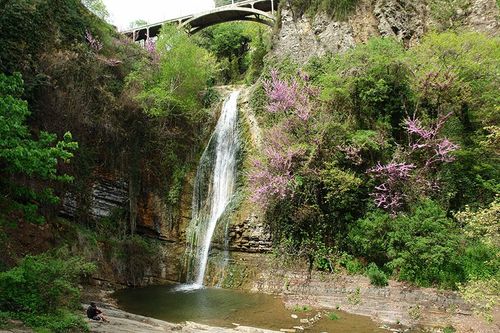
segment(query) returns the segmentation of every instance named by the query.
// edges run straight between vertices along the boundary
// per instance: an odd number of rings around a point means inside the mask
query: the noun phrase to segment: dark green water
[[[248,326],[278,330],[282,328],[291,328],[295,326],[305,326],[298,321],[302,318],[310,318],[322,311],[314,310],[307,312],[294,312],[285,308],[280,298],[271,295],[247,293],[239,291],[213,288],[206,288],[188,291],[178,291],[176,286],[152,286],[143,288],[120,290],[114,295],[120,307],[126,311],[175,323],[190,321],[221,327],[234,327],[233,323]],[[323,311],[323,318],[306,332],[372,333],[387,332],[381,329],[367,317],[351,315],[340,311],[334,311],[340,319],[332,320],[327,318],[328,311]],[[300,318],[296,319],[291,317],[292,312]]]

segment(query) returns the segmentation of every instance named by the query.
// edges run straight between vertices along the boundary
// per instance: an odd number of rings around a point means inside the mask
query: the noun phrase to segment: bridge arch
[[[235,0],[232,4],[219,7],[206,12],[196,14],[188,15],[181,17],[122,31],[122,33],[128,36],[135,41],[145,40],[158,35],[163,24],[168,23],[178,24],[179,26],[187,28],[189,33],[193,34],[207,27],[215,25],[219,23],[234,21],[251,21],[256,22],[270,26],[273,26],[276,20],[274,15],[280,0]]]
[[[267,25],[271,27],[275,24],[275,17],[271,14],[254,8],[238,7],[233,8],[222,11],[215,11],[204,13],[201,15],[193,17],[181,23],[180,26],[188,29],[189,33],[193,34],[205,28],[221,23],[235,21],[251,21]]]

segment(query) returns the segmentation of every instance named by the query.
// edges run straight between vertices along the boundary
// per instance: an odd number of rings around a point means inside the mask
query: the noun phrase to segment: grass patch
[[[292,310],[295,312],[308,312],[312,310],[312,308],[310,306],[306,305],[295,305]]]
[[[329,313],[328,313],[327,317],[329,318],[327,319],[334,320],[338,320],[342,317],[338,316],[335,312],[331,312]]]

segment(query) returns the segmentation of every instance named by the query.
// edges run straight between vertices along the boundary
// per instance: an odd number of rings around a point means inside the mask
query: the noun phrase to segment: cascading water
[[[192,205],[192,218],[188,230],[188,246],[187,250],[188,264],[187,280],[194,288],[203,286],[211,242],[218,220],[224,212],[234,192],[236,171],[236,157],[239,147],[237,128],[237,99],[240,91],[234,91],[225,102],[219,120],[207,146],[200,160],[195,181]]]

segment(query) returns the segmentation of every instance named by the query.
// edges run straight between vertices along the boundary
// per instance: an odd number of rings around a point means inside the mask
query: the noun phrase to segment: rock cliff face
[[[90,185],[90,193],[88,213],[92,219],[99,219],[109,217],[113,214],[115,210],[125,207],[128,202],[128,183],[122,179],[111,179],[102,178],[98,179]],[[67,192],[63,199],[60,214],[69,218],[75,218],[79,209],[82,208],[77,197],[74,193]]]
[[[254,279],[253,290],[262,292],[283,293],[286,304],[291,307],[297,304],[305,304],[315,307],[344,310],[350,313],[369,316],[375,321],[387,324],[402,324],[409,327],[425,327],[428,332],[442,332],[442,328],[451,325],[459,332],[470,332],[493,333],[498,331],[497,319],[492,323],[487,323],[472,311],[471,307],[463,301],[457,292],[439,290],[432,288],[416,288],[401,282],[389,281],[389,285],[385,287],[378,287],[371,285],[368,278],[363,276],[347,276],[317,272],[310,273],[303,269],[279,269],[280,263],[272,264],[272,260],[266,264],[261,260],[258,274]],[[498,310],[493,316],[498,316]]]
[[[418,43],[426,32],[435,28],[436,23],[430,11],[430,0],[419,1],[407,0],[361,0],[356,9],[345,21],[337,21],[324,14],[317,14],[312,19],[306,15],[296,18],[291,7],[285,4],[281,11],[281,28],[275,36],[273,43],[273,49],[270,56],[280,58],[289,57],[299,63],[303,63],[312,57],[326,54],[343,52],[359,43],[365,43],[370,37],[383,36],[391,36],[403,41],[406,46],[411,47]],[[489,34],[498,34],[499,30],[498,15],[498,8],[494,0],[470,0],[465,10],[457,8],[453,16],[466,29],[483,32]]]

